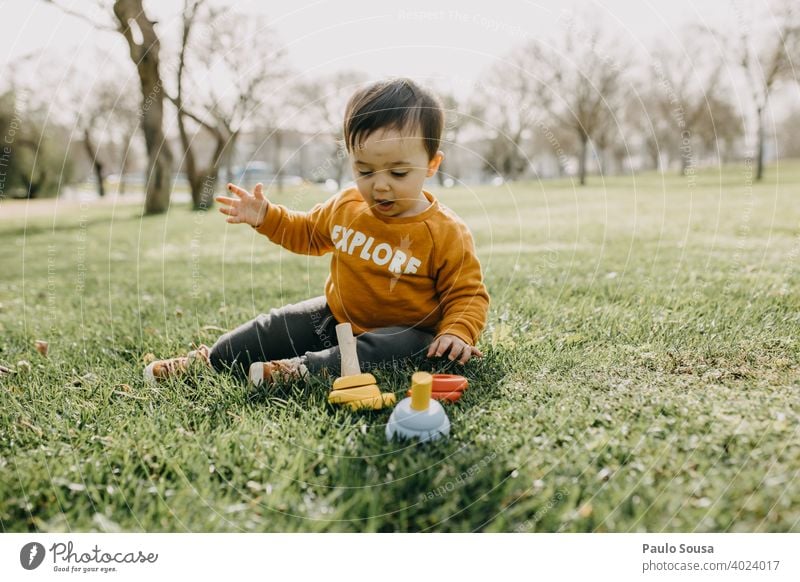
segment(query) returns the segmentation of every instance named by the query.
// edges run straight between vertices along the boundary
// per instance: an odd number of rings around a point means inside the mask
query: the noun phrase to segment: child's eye
[[[400,178],[404,177],[409,173],[406,171],[390,171],[391,175],[395,177]],[[374,172],[368,171],[363,171],[359,170],[358,173],[361,176],[366,177],[374,174]]]

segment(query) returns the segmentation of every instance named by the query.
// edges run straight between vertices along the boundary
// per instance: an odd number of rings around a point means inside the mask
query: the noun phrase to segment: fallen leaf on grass
[[[37,352],[44,357],[47,357],[49,345],[47,341],[41,340],[35,340],[34,344]]]
[[[606,467],[605,467],[599,471],[597,475],[598,480],[602,481],[606,481],[609,479],[613,472],[610,468]]]

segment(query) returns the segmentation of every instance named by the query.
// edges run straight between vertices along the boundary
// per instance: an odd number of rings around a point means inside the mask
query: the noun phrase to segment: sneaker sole
[[[152,362],[146,366],[143,372],[143,375],[145,383],[151,386],[155,386],[158,382],[154,374],[153,370],[155,362]]]
[[[264,366],[262,362],[256,362],[250,365],[249,372],[249,377],[250,381],[255,387],[259,387],[263,381],[264,375]]]

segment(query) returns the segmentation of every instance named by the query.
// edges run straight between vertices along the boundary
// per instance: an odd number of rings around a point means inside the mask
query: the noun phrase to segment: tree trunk
[[[218,178],[219,171],[217,166],[209,167],[205,172],[196,173],[190,181],[190,186],[193,204],[193,210],[202,211],[208,210],[213,204],[214,195]]]
[[[444,162],[442,162],[439,167],[437,171],[437,179],[440,187],[444,187],[445,178],[444,167]]]
[[[122,141],[125,145],[123,157],[120,170],[120,177],[117,191],[119,195],[124,195],[127,187],[126,176],[130,168],[131,162],[130,154],[132,141],[135,136],[135,131],[127,132],[127,137]]]
[[[20,176],[26,191],[28,200],[37,198],[39,193],[46,181],[47,177],[47,172],[43,170],[39,175],[38,179],[34,179],[34,171],[32,168],[29,180],[26,173],[21,173]]]
[[[755,181],[761,181],[763,177],[764,167],[764,135],[765,133],[764,128],[763,109],[758,107],[757,114],[757,155],[756,172]]]
[[[234,136],[230,138],[227,150],[226,149],[225,159],[226,181],[231,184],[234,180],[233,164],[235,153],[235,141],[236,137]]]
[[[127,41],[132,59],[138,70],[143,98],[141,109],[142,127],[144,133],[148,158],[146,180],[145,214],[155,214],[164,212],[168,209],[172,185],[173,159],[163,129],[163,87],[159,69],[159,53],[160,43],[154,29],[154,23],[147,18],[142,5],[142,0],[116,0],[113,9],[120,26],[120,31]],[[137,26],[141,34],[142,43],[138,43],[130,26]]]
[[[218,181],[220,169],[224,158],[224,153],[227,146],[234,147],[235,136],[227,140],[221,132],[217,132],[215,136],[217,140],[215,151],[211,159],[209,168],[204,172],[203,183],[200,196],[196,202],[195,206],[195,210],[206,210],[212,206],[214,202],[214,196]]]
[[[689,166],[689,162],[691,157],[691,149],[685,151],[681,148],[680,155],[680,175],[684,177],[687,173],[687,170]]]
[[[652,165],[652,169],[656,171],[660,171],[661,167],[661,158],[659,149],[658,142],[651,142],[649,139],[647,148],[649,152],[651,159]]]
[[[91,161],[97,182],[98,194],[101,199],[105,196],[103,167],[98,158],[98,152],[94,145],[88,127],[84,131],[84,144],[88,155]]]
[[[274,132],[274,148],[273,155],[274,179],[276,183],[277,193],[283,193],[283,180],[282,157],[283,133],[281,129],[276,129]]]
[[[228,136],[227,140],[222,143],[223,150],[220,154],[221,159],[218,165],[222,168],[222,160],[224,160],[226,175],[226,182],[234,182],[234,176],[233,165],[235,157],[238,138],[240,134],[238,129]]]
[[[586,183],[587,160],[588,150],[588,135],[581,131],[580,141],[579,174],[580,185],[585,185]]]
[[[621,151],[614,151],[612,154],[612,158],[614,163],[613,172],[618,175],[623,173],[625,165],[625,161],[627,157],[627,152]]]
[[[179,110],[179,126],[182,140],[185,150],[184,156],[185,160],[184,166],[191,193],[193,210],[206,211],[213,205],[215,192],[219,175],[219,171],[222,160],[222,151],[224,150],[226,141],[221,134],[216,134],[217,145],[207,168],[197,169],[194,155],[189,138],[182,120],[183,115]]]
[[[335,177],[337,184],[337,188],[341,189],[342,185],[343,178],[345,173],[345,166],[347,165],[348,157],[339,154],[339,148],[334,154],[336,158],[336,172]]]
[[[215,129],[213,133],[216,140],[216,146],[207,168],[200,170],[195,170],[194,158],[190,142],[186,141],[186,159],[192,161],[192,173],[189,179],[193,203],[193,210],[206,211],[213,205],[221,166],[223,162],[225,149],[229,145],[234,146],[235,136],[227,140],[221,131]],[[181,135],[186,135],[184,130]]]

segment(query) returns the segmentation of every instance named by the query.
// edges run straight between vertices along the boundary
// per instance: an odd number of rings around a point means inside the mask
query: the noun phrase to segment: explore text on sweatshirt
[[[281,205],[270,203],[264,221],[256,230],[292,252],[310,255],[322,255],[332,251],[330,274],[324,287],[327,302],[336,321],[351,323],[356,334],[375,329],[394,326],[417,327],[434,331],[437,336],[445,333],[455,335],[474,346],[487,320],[489,297],[484,284],[471,233],[465,223],[427,191],[422,192],[431,204],[423,213],[408,217],[385,217],[373,212],[355,188],[349,188],[315,206],[308,212],[293,211]]]

